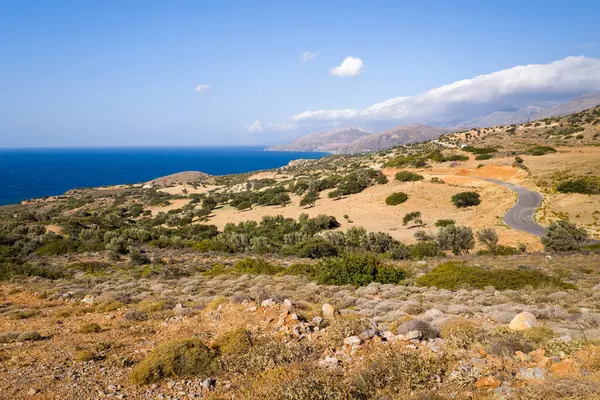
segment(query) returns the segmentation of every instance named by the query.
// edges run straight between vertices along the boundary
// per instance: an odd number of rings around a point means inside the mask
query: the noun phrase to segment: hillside
[[[340,128],[325,132],[317,132],[302,137],[288,144],[275,145],[265,149],[268,151],[315,151],[337,153],[349,143],[353,142],[363,137],[369,136],[370,133],[358,128],[350,127]]]
[[[156,180],[152,184],[80,189],[25,204],[0,207],[0,396],[12,399],[126,398],[131,399],[332,399],[336,400],[407,399],[467,399],[562,399],[597,399],[600,392],[600,251],[587,238],[600,238],[600,106],[583,112],[516,125],[469,130],[381,151],[291,162],[280,168],[251,173],[215,176],[190,171]],[[516,193],[495,179],[543,194],[543,204],[536,210],[522,208],[519,214],[534,221],[546,232],[542,238],[514,227],[502,219],[515,204]],[[410,126],[384,132],[397,141],[436,134],[436,127]]]
[[[401,145],[419,142],[433,139],[449,131],[449,129],[429,126],[418,124],[400,126],[381,133],[363,137],[349,144],[341,149],[339,153],[346,154],[355,154],[373,152],[384,150]]]
[[[534,106],[530,106],[515,110],[505,111],[499,111],[483,116],[460,122],[457,127],[466,128],[481,128],[516,124],[553,117],[560,117],[580,112],[600,105],[600,92],[595,92],[578,97],[547,109],[542,107]]]

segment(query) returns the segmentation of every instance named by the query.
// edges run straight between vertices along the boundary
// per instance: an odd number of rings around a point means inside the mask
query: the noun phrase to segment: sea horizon
[[[212,175],[222,175],[240,173],[277,168],[286,165],[292,160],[304,158],[315,159],[329,154],[320,152],[299,152],[265,151],[267,146],[181,146],[121,146],[89,147],[34,147],[0,148],[0,206],[19,203],[24,200],[60,195],[69,190],[86,187],[98,187],[112,185],[142,183],[163,176],[185,171],[200,171]]]

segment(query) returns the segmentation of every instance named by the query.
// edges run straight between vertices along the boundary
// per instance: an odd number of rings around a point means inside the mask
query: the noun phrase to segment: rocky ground
[[[169,276],[169,268],[154,272],[131,269],[101,274],[80,273],[68,280],[47,280],[39,278],[16,278],[0,287],[0,397],[8,399],[123,398],[158,399],[213,398],[448,398],[599,398],[600,348],[595,346],[600,335],[600,256],[579,254],[560,256],[527,254],[507,257],[476,257],[477,264],[508,268],[527,266],[543,269],[576,284],[577,289],[548,288],[498,291],[494,288],[451,290],[417,286],[410,278],[403,286],[373,283],[363,287],[317,285],[303,277],[284,275],[210,274],[216,264],[196,256],[182,255],[172,263],[182,266],[197,266],[196,273],[186,276]],[[132,372],[153,349],[176,340],[195,338],[214,347],[222,334],[244,328],[252,338],[252,346],[243,351],[245,357],[220,351],[220,371],[188,376],[167,375],[146,384],[132,384]],[[406,265],[418,276],[443,261],[434,259]],[[305,382],[291,372],[310,368]],[[298,392],[291,394],[275,389],[289,386]],[[222,258],[220,263],[231,264],[234,258]],[[302,392],[318,383],[316,392]]]

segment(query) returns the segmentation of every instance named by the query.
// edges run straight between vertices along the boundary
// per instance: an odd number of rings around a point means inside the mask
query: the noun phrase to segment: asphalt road
[[[540,206],[543,199],[542,195],[538,192],[530,190],[520,186],[499,180],[487,178],[482,179],[505,187],[518,194],[518,201],[507,212],[502,219],[509,227],[541,237],[545,232],[545,228],[535,222],[534,217],[536,209]]]

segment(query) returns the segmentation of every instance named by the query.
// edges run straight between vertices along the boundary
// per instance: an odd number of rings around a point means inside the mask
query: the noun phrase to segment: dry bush
[[[224,355],[231,354],[243,354],[247,352],[252,345],[250,332],[242,328],[241,328],[221,333],[215,340],[212,347],[220,353]]]
[[[559,377],[547,380],[541,385],[528,385],[523,392],[514,392],[514,398],[518,400],[553,400],[557,399],[566,400],[596,400],[600,399],[600,380],[598,376],[592,377]]]
[[[193,375],[197,375],[210,374],[215,371],[215,353],[198,339],[186,339],[161,344],[153,350],[141,361],[135,367],[130,376],[130,380],[135,384],[146,384],[156,382],[166,378],[182,378]]]
[[[165,300],[151,300],[147,299],[142,301],[135,307],[139,310],[143,312],[148,313],[158,312],[173,307],[173,304],[168,302]]]
[[[81,333],[97,333],[102,332],[102,329],[100,325],[96,323],[89,323],[82,326],[79,331]]]
[[[357,335],[371,328],[372,328],[372,321],[353,315],[348,315],[346,316],[340,316],[329,322],[321,338],[325,346],[333,349],[341,347],[345,338],[350,336]]]
[[[600,371],[600,346],[596,345],[590,345],[583,348],[577,352],[576,357],[581,361],[581,365],[582,369],[589,371],[598,372]]]
[[[220,305],[225,304],[229,302],[229,298],[222,296],[217,296],[211,300],[206,306],[207,311],[208,310],[216,310]]]
[[[349,388],[345,384],[342,376],[333,371],[320,369],[308,364],[294,365],[286,368],[282,367],[275,368],[265,371],[258,376],[254,376],[248,379],[248,385],[238,392],[241,400],[267,399],[272,400],[316,400],[320,399],[341,400],[349,400],[356,399]]]
[[[408,350],[401,344],[391,344],[389,345],[379,345],[369,349],[362,364],[354,373],[353,379],[357,389],[364,397],[371,398],[378,393],[387,393],[406,392],[417,389],[435,387],[445,376],[449,361],[442,354],[425,353]]]
[[[456,319],[443,325],[440,332],[440,337],[444,339],[449,343],[460,348],[469,348],[472,344],[480,342],[483,340],[486,331],[478,324],[472,321],[461,319]]]
[[[269,336],[260,336],[253,338],[252,345],[246,352],[238,353],[223,354],[219,359],[219,364],[222,370],[232,372],[253,373],[288,364],[295,363],[305,362],[310,359],[316,360],[319,355],[314,346],[303,342],[292,342],[286,343]]]

